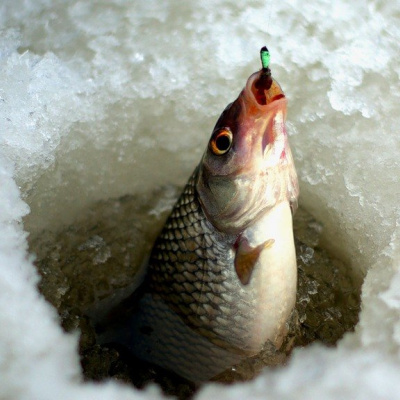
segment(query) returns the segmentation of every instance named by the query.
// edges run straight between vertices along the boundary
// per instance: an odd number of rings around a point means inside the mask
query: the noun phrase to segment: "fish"
[[[268,61],[260,70],[252,74],[237,98],[225,108],[216,123],[203,156],[183,190],[153,247],[143,284],[134,294],[136,304],[123,312],[117,328],[107,334],[107,340],[122,344],[133,356],[162,367],[196,383],[207,381],[244,359],[258,354],[267,342],[279,349],[286,334],[286,324],[295,304],[297,280],[297,271],[292,222],[292,216],[296,209],[299,192],[297,176],[285,126],[287,100],[280,86],[272,76]],[[268,50],[264,46],[261,50],[262,61]]]

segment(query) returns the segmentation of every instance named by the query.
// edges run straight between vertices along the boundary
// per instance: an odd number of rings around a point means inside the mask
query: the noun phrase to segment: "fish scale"
[[[166,305],[175,311],[187,325],[195,329],[201,329],[202,334],[221,344],[221,326],[229,326],[233,316],[242,316],[247,319],[252,315],[252,302],[253,294],[249,295],[243,291],[235,303],[224,299],[223,294],[237,285],[237,277],[233,268],[225,268],[230,264],[233,257],[232,248],[237,236],[224,234],[216,231],[206,218],[195,193],[195,182],[198,173],[196,169],[180,197],[155,244],[149,263],[149,286],[151,294],[160,296]],[[238,338],[233,326],[229,342],[242,342],[244,337]],[[184,215],[187,219],[183,225],[179,222]],[[175,244],[179,245],[179,251],[172,250]],[[181,226],[178,236],[176,226]],[[197,242],[192,241],[194,237],[199,238]],[[230,343],[226,343],[226,347],[230,347]],[[245,322],[239,319],[237,323]],[[240,333],[244,333],[241,328]]]
[[[131,349],[135,354],[145,360],[150,361],[175,372],[193,381],[203,381],[208,379],[243,359],[242,355],[233,353],[212,343],[205,337],[189,328],[164,302],[145,294],[141,301],[141,307],[146,308],[146,313],[140,313],[132,325],[130,331],[132,336]],[[151,340],[140,330],[141,326],[151,326],[153,330]]]

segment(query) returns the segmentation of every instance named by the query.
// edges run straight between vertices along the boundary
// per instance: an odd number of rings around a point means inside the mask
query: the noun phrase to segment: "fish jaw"
[[[199,175],[196,189],[204,211],[211,223],[219,230],[226,233],[238,234],[279,202],[288,200],[295,210],[299,191],[296,173],[285,126],[287,101],[278,83],[269,76],[265,77],[261,70],[251,76],[237,99],[223,112],[214,129],[214,134],[224,128],[232,132],[233,140],[229,152],[221,156],[213,154],[209,146],[205,153],[199,166]]]

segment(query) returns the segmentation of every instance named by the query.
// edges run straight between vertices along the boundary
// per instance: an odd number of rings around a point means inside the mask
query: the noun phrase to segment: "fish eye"
[[[224,128],[213,135],[210,141],[210,148],[212,152],[216,155],[222,155],[227,153],[230,149],[232,145],[233,136],[232,133],[229,128]]]

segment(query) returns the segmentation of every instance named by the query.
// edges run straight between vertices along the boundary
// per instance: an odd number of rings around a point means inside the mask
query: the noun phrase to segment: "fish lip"
[[[285,127],[287,99],[283,93],[279,85],[273,80],[274,87],[271,90],[273,95],[266,104],[260,104],[253,90],[256,81],[263,72],[259,71],[250,76],[243,91],[243,96],[241,100],[242,111],[246,117],[250,124],[256,124],[260,125],[257,129],[255,136],[261,137],[261,150],[265,158],[269,148],[276,140],[282,138],[285,142],[286,131]],[[276,130],[276,122],[282,127]],[[277,122],[277,115],[279,119]]]
[[[250,97],[250,101],[259,108],[263,109],[268,106],[282,99],[287,99],[283,91],[278,82],[270,75],[266,76],[271,80],[263,87],[257,88],[257,83],[265,79],[265,76],[263,70],[253,73],[248,79],[244,90],[246,97]],[[261,82],[261,86],[265,83]]]

